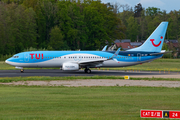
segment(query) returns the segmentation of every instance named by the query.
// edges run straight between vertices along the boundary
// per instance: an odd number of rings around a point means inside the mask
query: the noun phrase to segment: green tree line
[[[0,54],[8,54],[17,53],[31,47],[36,48],[43,48],[57,50],[74,50],[78,49],[85,50],[91,50],[98,49],[105,45],[105,44],[110,43],[115,39],[120,38],[124,38],[124,27],[121,22],[120,18],[117,17],[117,14],[113,13],[112,8],[107,6],[99,1],[86,0],[82,1],[77,1],[63,0],[59,1],[53,0],[7,0],[1,0],[0,5]]]
[[[75,50],[79,49],[84,50],[92,50],[101,49],[104,45],[108,44],[110,45],[116,39],[122,39],[127,38],[133,41],[137,41],[145,40],[159,24],[160,22],[165,21],[169,21],[169,26],[167,32],[166,39],[179,39],[180,35],[180,11],[171,11],[169,14],[165,11],[161,11],[159,8],[151,7],[144,9],[140,3],[133,8],[132,8],[127,5],[122,5],[119,3],[111,4],[109,3],[105,4],[98,0],[40,0],[0,0],[0,55],[12,54],[24,51],[25,49],[32,48],[40,49],[57,50]],[[124,8],[122,12],[118,12],[120,8]]]
[[[165,40],[166,39],[171,40],[169,39],[179,40],[180,38],[180,10],[178,11],[175,10],[168,13],[164,10],[160,10],[160,8],[153,7],[143,8],[141,4],[139,4],[135,6],[134,9],[130,8],[128,5],[124,6],[124,8],[123,12],[118,13],[118,18],[120,18],[122,22],[122,23],[125,27],[126,25],[125,38],[130,39],[132,40],[130,41],[139,41],[146,40],[147,38],[159,24],[163,21],[168,21],[169,23]],[[123,6],[117,3],[116,4],[112,6],[118,6],[116,5]]]

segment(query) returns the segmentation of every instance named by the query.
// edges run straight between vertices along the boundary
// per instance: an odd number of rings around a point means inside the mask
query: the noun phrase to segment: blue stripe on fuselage
[[[79,54],[79,55],[84,54],[96,55],[102,57],[112,57],[115,52],[116,51],[33,51],[29,52],[24,52],[16,54],[15,56],[19,56],[19,58],[14,58],[12,57],[7,60],[11,62],[24,63],[37,63],[46,61],[54,59],[55,57],[59,57],[67,55]],[[141,57],[141,61],[145,61],[158,58],[164,56],[162,55],[152,56],[148,55],[152,53],[153,52],[148,52],[126,51],[120,51],[117,57],[115,58],[119,61],[126,62],[137,62],[137,56],[140,55]],[[30,58],[33,56],[29,54],[34,54],[33,57],[33,59]],[[36,59],[36,54],[39,59]],[[42,57],[42,53],[43,55],[43,60]],[[40,54],[40,59],[39,57]]]

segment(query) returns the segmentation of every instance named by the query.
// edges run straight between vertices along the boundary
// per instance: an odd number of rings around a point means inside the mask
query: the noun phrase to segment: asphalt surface
[[[106,71],[100,70],[102,71],[95,70],[91,70],[93,71],[89,74],[85,73],[84,72],[83,70],[71,72],[67,72],[66,70],[66,72],[58,69],[37,69],[31,70],[33,69],[27,69],[29,70],[24,70],[24,73],[21,73],[20,70],[0,70],[0,77],[17,77],[22,76],[20,77],[35,76],[48,76],[55,77],[60,76],[58,77],[67,76],[98,76],[96,75],[101,76],[105,75],[108,76],[126,76],[124,75],[133,76],[147,76],[145,75],[149,76],[160,75],[165,75],[162,71],[161,73],[157,72],[143,71],[127,71],[129,72],[125,71]],[[174,73],[170,73],[169,75],[176,74]]]

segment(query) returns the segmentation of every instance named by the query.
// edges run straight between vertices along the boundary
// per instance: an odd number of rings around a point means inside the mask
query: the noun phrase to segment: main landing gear
[[[23,73],[24,73],[24,69],[21,69],[20,72]]]
[[[88,68],[85,68],[84,72],[90,74],[91,72],[92,71]]]

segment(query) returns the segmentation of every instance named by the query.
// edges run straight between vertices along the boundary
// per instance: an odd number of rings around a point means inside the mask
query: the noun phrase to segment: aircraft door
[[[137,61],[141,61],[141,54],[139,52],[137,55]]]
[[[29,55],[30,54],[26,53],[24,55],[24,60],[25,62],[29,62]]]
[[[80,61],[81,61],[83,57],[78,55],[76,56],[75,54],[74,59],[74,60],[79,62]]]

